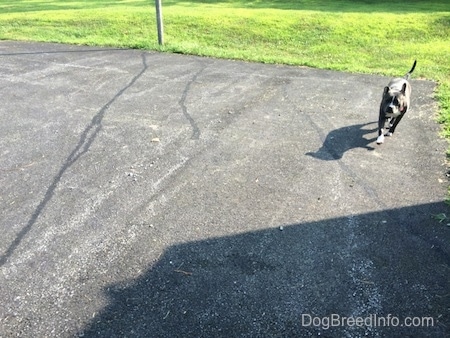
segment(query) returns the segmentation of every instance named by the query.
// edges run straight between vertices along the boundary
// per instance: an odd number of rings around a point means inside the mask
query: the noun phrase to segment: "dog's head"
[[[393,88],[387,86],[384,88],[382,106],[384,113],[389,117],[396,117],[406,112],[408,103],[407,98],[405,94],[407,86],[405,82],[400,91]]]

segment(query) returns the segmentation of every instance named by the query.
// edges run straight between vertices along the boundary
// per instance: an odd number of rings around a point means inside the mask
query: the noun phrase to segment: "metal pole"
[[[158,37],[158,41],[159,45],[163,45],[164,44],[163,29],[163,24],[162,11],[161,0],[155,0],[156,11],[157,27]]]

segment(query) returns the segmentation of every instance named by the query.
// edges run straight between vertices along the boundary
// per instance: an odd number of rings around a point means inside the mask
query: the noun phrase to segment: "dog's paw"
[[[380,135],[380,137],[379,135],[376,141],[377,144],[382,144],[384,141],[384,135]]]
[[[391,132],[389,132],[384,135],[389,137],[393,135],[393,133]]]

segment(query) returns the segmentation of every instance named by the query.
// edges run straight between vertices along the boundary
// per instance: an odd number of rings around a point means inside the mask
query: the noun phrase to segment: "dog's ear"
[[[405,94],[407,85],[405,82],[402,87],[401,92],[403,94]]]
[[[389,88],[387,85],[384,89],[383,96],[384,96],[389,92]]]

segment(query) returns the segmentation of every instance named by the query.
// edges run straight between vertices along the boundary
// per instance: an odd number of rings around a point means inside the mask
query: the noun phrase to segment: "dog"
[[[407,111],[410,105],[411,91],[411,86],[408,81],[416,66],[417,61],[415,60],[411,69],[403,78],[393,78],[390,82],[384,89],[380,108],[378,124],[378,135],[376,143],[381,145],[384,141],[385,136],[392,136],[397,126]],[[389,128],[388,133],[384,134],[385,123],[389,120]]]

